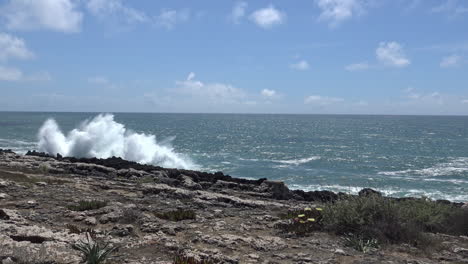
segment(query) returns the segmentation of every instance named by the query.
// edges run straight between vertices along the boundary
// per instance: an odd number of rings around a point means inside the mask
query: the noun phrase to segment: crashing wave
[[[52,155],[60,154],[64,156],[108,158],[114,156],[141,163],[173,168],[192,169],[196,168],[195,164],[187,157],[175,152],[173,148],[166,142],[162,143],[157,143],[155,135],[149,135],[142,133],[137,133],[126,129],[124,125],[119,123],[114,120],[114,116],[110,114],[100,114],[92,119],[84,122],[77,128],[74,129],[66,135],[62,132],[54,119],[48,119],[41,127],[38,134],[39,144],[38,142],[39,151],[45,152]]]

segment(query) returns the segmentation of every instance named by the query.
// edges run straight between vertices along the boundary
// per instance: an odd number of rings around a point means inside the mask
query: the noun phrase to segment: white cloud
[[[310,67],[309,63],[307,61],[303,60],[302,60],[298,62],[290,65],[290,68],[297,70],[302,70],[300,71],[308,70]]]
[[[26,75],[20,70],[16,68],[13,68],[4,66],[0,66],[0,81],[16,81],[37,82],[49,81],[53,79],[52,78],[51,75],[47,72],[40,72],[34,73],[30,75]]]
[[[106,85],[110,83],[110,82],[106,77],[100,76],[96,76],[94,77],[88,78],[88,82],[94,84],[102,85]]]
[[[342,102],[345,100],[342,98],[331,97],[315,95],[311,95],[311,96],[306,97],[304,101],[305,104],[311,104],[324,105],[328,105],[336,103]]]
[[[460,65],[462,61],[462,57],[458,55],[453,55],[442,58],[442,59],[440,63],[440,67],[444,68],[455,67]]]
[[[463,104],[468,104],[468,99],[465,99],[461,101]]]
[[[261,92],[261,95],[265,97],[275,97],[277,94],[278,93],[274,90],[267,89],[263,89]]]
[[[20,59],[29,59],[34,57],[34,54],[27,48],[25,43],[23,39],[18,38],[9,34],[4,33],[0,33],[0,61],[4,61],[11,58]]]
[[[254,22],[259,26],[263,28],[270,28],[276,25],[282,24],[285,20],[286,18],[286,14],[282,12],[277,9],[272,5],[262,9],[257,10],[250,15],[250,19]]]
[[[68,33],[76,32],[80,31],[81,24],[83,19],[83,14],[76,9],[76,4],[71,0],[11,0],[0,9],[0,15],[6,19],[6,27],[11,30],[27,30],[46,29]]]
[[[235,24],[239,24],[241,19],[246,15],[246,9],[248,5],[247,2],[241,1],[236,3],[235,4],[229,17],[230,20]]]
[[[26,81],[39,82],[44,82],[51,81],[52,79],[52,77],[49,72],[45,71],[39,71],[41,72],[34,73],[29,76],[27,76],[23,79]]]
[[[406,56],[404,52],[403,48],[399,43],[395,42],[381,42],[376,50],[376,55],[378,60],[385,65],[390,66],[399,67],[403,67],[408,66],[411,62]]]
[[[344,68],[348,71],[359,71],[366,70],[372,67],[366,62],[362,62],[364,63],[357,63],[348,65]]]
[[[421,92],[417,92],[417,90],[412,87],[410,87],[404,90],[405,98],[409,99],[410,102],[415,102],[429,104],[437,104],[439,105],[444,104],[444,96],[438,92],[433,92],[427,93]]]
[[[157,25],[165,27],[166,29],[170,29],[174,28],[175,25],[181,23],[188,21],[190,17],[190,13],[188,9],[178,10],[163,9],[161,12],[155,19],[155,21]]]
[[[87,3],[87,7],[90,12],[94,15],[101,19],[107,19],[111,17],[116,18],[122,18],[128,23],[140,23],[147,22],[149,19],[144,12],[124,5],[121,0],[89,0]]]
[[[177,86],[176,91],[180,94],[202,99],[205,100],[207,99],[215,103],[240,103],[246,96],[244,91],[233,86],[229,84],[217,83],[208,83],[206,84],[200,81],[195,80],[196,74],[192,72],[188,76],[186,80],[182,81],[177,81],[176,84]]]
[[[316,0],[316,3],[321,10],[322,11],[319,17],[319,21],[327,21],[331,27],[338,25],[344,21],[350,19],[354,16],[364,14],[364,5],[363,0]]]
[[[449,15],[451,17],[455,17],[463,14],[468,13],[468,7],[460,5],[458,0],[445,0],[444,2],[439,5],[434,7],[430,10],[432,14],[433,13],[445,13]]]
[[[15,68],[9,68],[1,66],[0,67],[0,81],[18,81],[22,79],[23,77],[23,73],[19,70]]]

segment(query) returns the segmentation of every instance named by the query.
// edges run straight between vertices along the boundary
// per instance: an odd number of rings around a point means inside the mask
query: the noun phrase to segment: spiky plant
[[[97,264],[104,263],[111,253],[118,249],[116,247],[110,246],[110,244],[101,245],[97,242],[92,239],[90,234],[86,232],[86,241],[81,241],[73,245],[73,248],[79,251],[83,254],[83,263],[90,264]]]

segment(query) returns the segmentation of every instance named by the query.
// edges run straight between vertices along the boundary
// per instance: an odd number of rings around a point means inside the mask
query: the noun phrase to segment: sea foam
[[[110,114],[101,114],[90,120],[86,120],[78,127],[72,130],[66,135],[62,132],[54,119],[48,119],[42,126],[39,131],[38,136],[39,141],[38,146],[39,150],[52,155],[60,154],[64,156],[108,158],[114,156],[144,164],[149,164],[172,168],[195,169],[198,167],[188,158],[181,154],[175,152],[168,142],[162,143],[157,143],[155,135],[149,135],[142,133],[137,133],[130,130],[126,129],[124,125],[119,123],[114,120],[114,116]]]

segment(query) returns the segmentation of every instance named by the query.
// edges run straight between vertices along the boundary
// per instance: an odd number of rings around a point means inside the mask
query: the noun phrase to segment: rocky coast
[[[31,152],[23,156],[7,150],[0,150],[0,262],[5,263],[80,263],[83,255],[72,246],[85,241],[89,237],[118,248],[108,256],[107,263],[175,263],[176,258],[207,263],[421,263],[468,263],[468,236],[432,232],[430,236],[441,243],[431,250],[424,250],[409,244],[391,244],[365,251],[350,247],[343,236],[317,229],[302,235],[277,228],[292,220],[284,217],[288,212],[308,208],[321,208],[350,195],[325,191],[306,192],[297,190],[289,190],[285,184],[265,179],[253,180],[234,178],[220,172],[212,173],[165,168],[126,161],[119,158],[99,159],[81,159],[58,156],[54,157],[41,153]],[[360,196],[381,195],[370,189],[361,191]],[[467,206],[459,202],[450,206],[463,208]],[[437,201],[442,204],[452,204],[448,201]],[[92,203],[86,209],[86,201]]]

